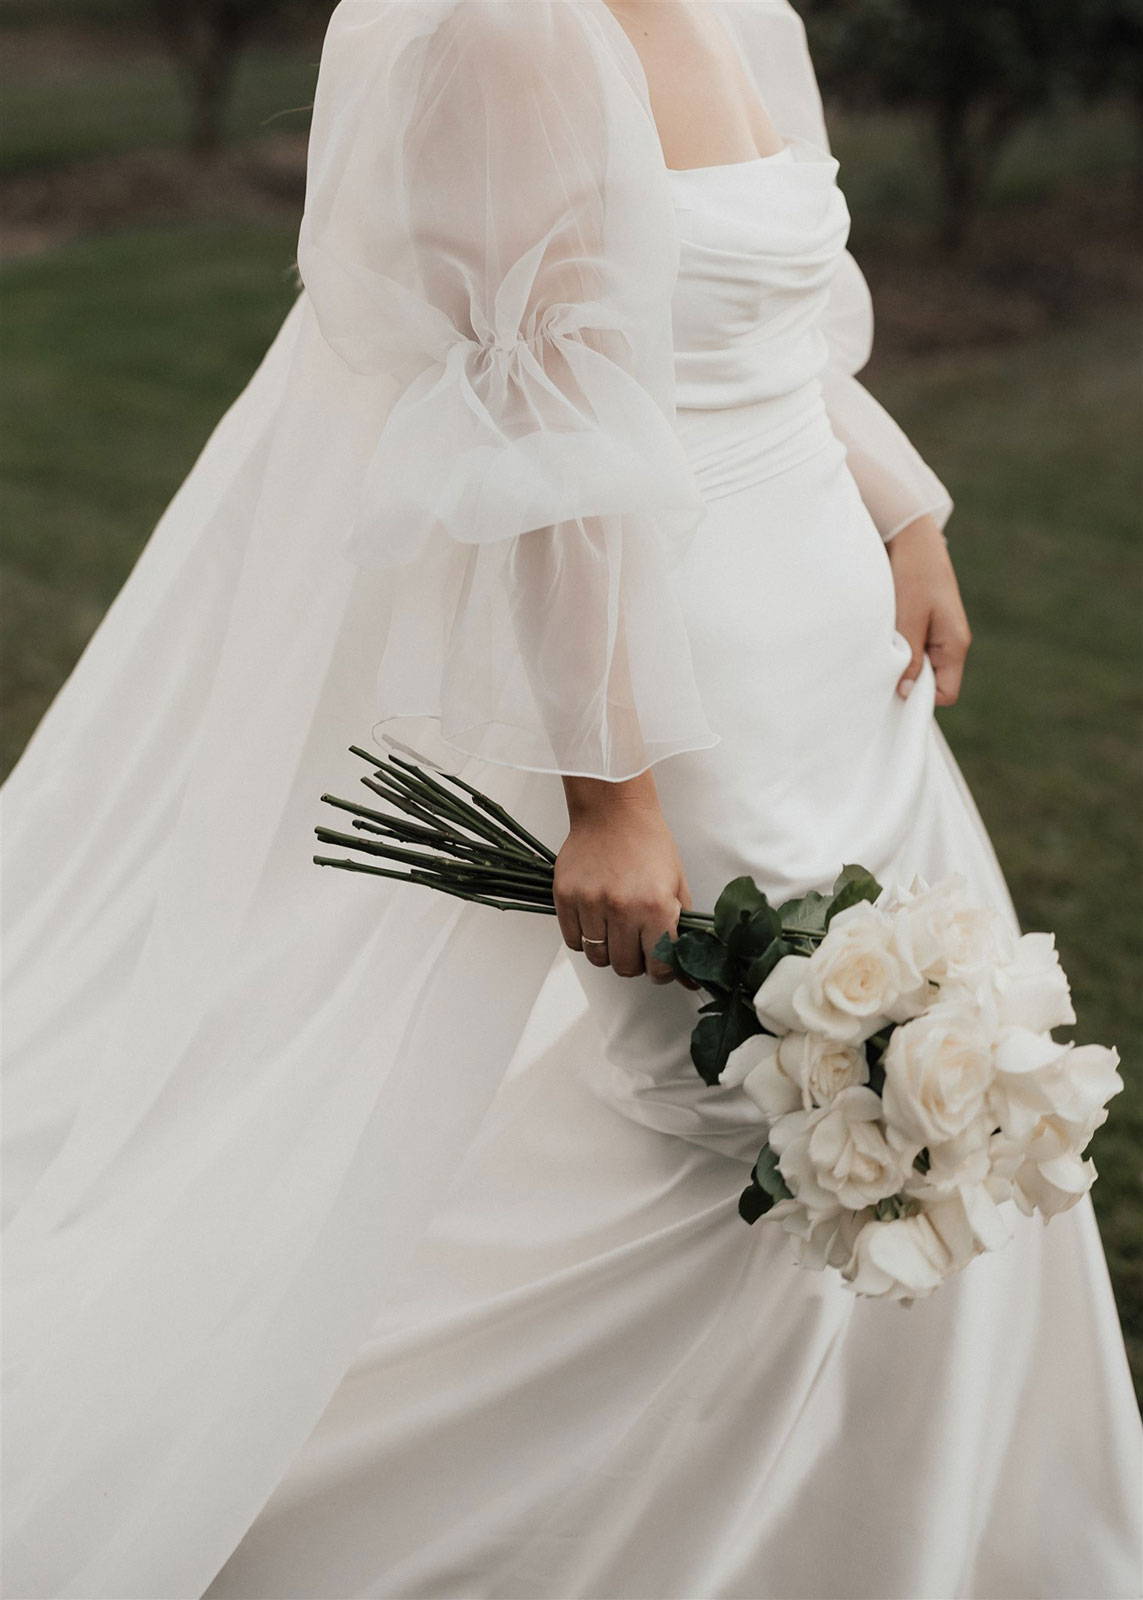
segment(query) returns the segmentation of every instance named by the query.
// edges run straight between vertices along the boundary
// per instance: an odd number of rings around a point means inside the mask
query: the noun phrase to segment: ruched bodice
[[[836,180],[838,161],[808,141],[792,140],[777,154],[743,162],[670,171],[680,234],[680,265],[672,303],[679,429],[705,496],[710,499],[763,479],[833,441],[818,381],[829,356],[822,321],[832,282],[849,232],[849,212]]]
[[[672,170],[671,178],[680,225],[680,266],[673,304],[678,405],[684,408],[719,408],[784,395],[820,372],[828,354],[820,324],[831,281],[849,234],[849,212],[836,180],[838,162],[804,141],[794,141],[775,155],[727,165]]]

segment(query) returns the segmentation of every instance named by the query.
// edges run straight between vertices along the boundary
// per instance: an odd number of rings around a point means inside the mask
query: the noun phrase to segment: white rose
[[[818,1036],[790,1032],[779,1039],[764,1035],[754,1035],[733,1051],[720,1082],[739,1085],[771,1122],[791,1111],[829,1103],[844,1086],[868,1081],[868,1067],[863,1050]]]
[[[867,1223],[858,1236],[851,1259],[842,1272],[856,1293],[905,1300],[925,1296],[983,1251],[998,1249],[1012,1237],[995,1201],[984,1185],[965,1186],[911,1216]]]
[[[885,906],[893,921],[896,941],[903,954],[925,978],[942,986],[968,978],[978,971],[991,972],[1012,958],[1017,940],[1005,919],[996,910],[972,902],[963,876],[952,873],[930,887],[918,877],[907,892],[895,894]]]
[[[924,987],[920,976],[895,947],[890,919],[876,906],[863,901],[835,915],[823,941],[811,957],[785,956],[755,995],[754,1006],[762,1024],[777,1033],[798,1031],[818,1034],[853,1045],[875,1033],[894,1017],[911,1014]]]
[[[780,959],[754,996],[754,1009],[762,1026],[777,1036],[799,1028],[801,1024],[793,1006],[794,993],[800,988],[810,963],[810,957],[799,955],[786,955]]]
[[[768,1142],[778,1160],[778,1167],[795,1199],[799,1201],[808,1217],[815,1222],[822,1216],[836,1213],[840,1207],[837,1195],[819,1185],[814,1165],[809,1154],[809,1138],[816,1123],[829,1114],[829,1108],[817,1108],[810,1110],[794,1110],[778,1118],[769,1129]]]
[[[1047,1218],[1069,1209],[1078,1203],[1090,1189],[1097,1175],[1097,1170],[1091,1158],[1082,1159],[1073,1152],[1049,1162],[1027,1163],[1019,1168],[1013,1179],[1013,1197],[1022,1210],[1034,1208]]]
[[[1008,1137],[1024,1145],[1036,1137],[1044,1119],[1055,1118],[1069,1126],[1071,1144],[1081,1151],[1107,1116],[1106,1102],[1123,1088],[1123,1080],[1117,1070],[1118,1052],[1103,1046],[1062,1044],[1045,1034],[1011,1026],[1001,1033],[993,1049],[995,1076],[989,1098],[992,1116]]]
[[[1124,1088],[1124,1081],[1117,1069],[1120,1059],[1117,1050],[1097,1044],[1079,1045],[1067,1043],[1057,1061],[1048,1093],[1053,1105],[1053,1114],[1070,1124],[1079,1134],[1081,1150],[1107,1118],[1106,1103]]]
[[[856,1239],[850,1259],[842,1270],[843,1277],[858,1295],[906,1301],[927,1295],[942,1282],[947,1273],[946,1254],[926,1214],[922,1211],[914,1215],[884,1220],[872,1219],[866,1222]]]
[[[984,1114],[961,1135],[928,1145],[929,1165],[925,1171],[913,1168],[902,1192],[927,1203],[944,1197],[963,1186],[985,1182],[992,1172],[991,1119]],[[891,1142],[900,1142],[890,1128],[889,1133]]]
[[[1052,933],[1027,933],[1017,941],[1012,959],[998,966],[994,975],[998,1019],[1001,1025],[1021,1027],[1037,1032],[1046,1032],[1055,1027],[1073,1024],[1077,1020],[1071,1001],[1068,980],[1062,970]]]
[[[776,1055],[778,1068],[787,1080],[797,1086],[802,1109],[830,1104],[843,1088],[868,1083],[869,1070],[864,1048],[815,1034],[790,1032],[779,1040]]]
[[[803,1096],[800,1084],[787,1075],[779,1061],[779,1039],[760,1033],[751,1036],[732,1052],[719,1081],[725,1085],[739,1085],[770,1121],[803,1106]]]
[[[898,1191],[908,1175],[912,1157],[888,1143],[881,1120],[881,1098],[865,1086],[853,1086],[841,1090],[829,1106],[789,1114],[771,1129],[770,1142],[778,1157],[779,1168],[792,1192],[816,1216],[837,1205],[856,1211]]]
[[[914,1153],[924,1145],[933,1148],[957,1140],[962,1150],[983,1142],[991,1131],[987,1099],[994,1075],[992,1041],[976,1013],[966,1006],[946,1002],[894,1030],[883,1058],[885,1078],[882,1094],[886,1122],[905,1144],[912,1143]]]
[[[857,1236],[867,1220],[873,1215],[872,1208],[866,1208],[858,1213],[839,1209],[813,1217],[798,1200],[785,1199],[776,1203],[766,1215],[767,1221],[777,1221],[790,1236],[791,1252],[795,1261],[799,1266],[814,1270],[823,1270],[828,1267],[843,1268],[850,1259]]]

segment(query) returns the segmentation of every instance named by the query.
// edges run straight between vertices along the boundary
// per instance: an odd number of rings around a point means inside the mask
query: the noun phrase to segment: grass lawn
[[[949,530],[977,637],[966,692],[942,722],[977,794],[1027,927],[1055,928],[1075,987],[1082,1037],[1120,1044],[1128,1083],[1093,1148],[1101,1176],[1094,1193],[1137,1375],[1143,1380],[1143,1235],[1139,1186],[1143,1129],[1143,1009],[1140,1004],[1139,861],[1137,827],[1140,570],[1138,556],[1140,385],[1122,315],[1109,315],[1026,344],[882,372],[876,388],[953,487],[959,506]],[[6,666],[3,766],[7,770],[128,571],[151,527],[227,404],[246,380],[291,302],[292,230],[190,225],[109,235],[21,260],[7,267],[6,382],[0,482],[3,492],[5,604],[13,643]]]
[[[0,274],[7,294],[3,341],[4,381],[0,419],[0,492],[5,649],[0,762],[8,769],[128,571],[150,530],[224,409],[249,377],[294,297],[291,273],[297,231],[215,225],[114,234],[8,264]]]

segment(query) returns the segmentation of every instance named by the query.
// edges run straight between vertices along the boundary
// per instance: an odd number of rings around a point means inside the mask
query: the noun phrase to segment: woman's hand
[[[633,977],[646,972],[656,984],[665,984],[676,978],[672,968],[652,956],[653,947],[665,931],[676,937],[679,913],[692,905],[677,847],[660,810],[650,769],[634,778],[618,784],[591,778],[564,777],[571,829],[555,863],[553,891],[560,927],[567,945],[601,968],[610,965],[619,975]],[[679,977],[686,988],[698,987],[692,980]]]
[[[929,656],[935,673],[937,706],[953,705],[958,698],[971,634],[952,563],[940,527],[932,517],[924,515],[897,533],[887,544],[896,592],[898,629],[911,646],[911,659],[898,684],[898,693],[907,696],[920,672],[925,654]]]

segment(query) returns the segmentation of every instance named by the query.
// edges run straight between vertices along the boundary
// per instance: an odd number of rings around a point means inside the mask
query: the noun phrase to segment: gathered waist
[[[676,430],[687,454],[704,500],[722,498],[784,472],[826,450],[833,450],[841,461],[846,452],[831,428],[819,379],[813,378],[787,394],[716,409],[678,407],[676,411]]]

